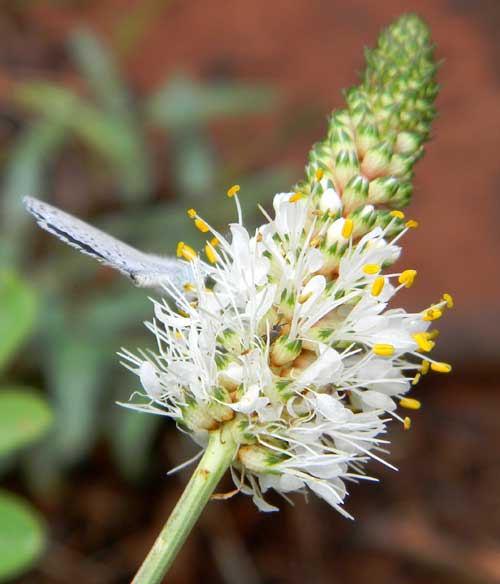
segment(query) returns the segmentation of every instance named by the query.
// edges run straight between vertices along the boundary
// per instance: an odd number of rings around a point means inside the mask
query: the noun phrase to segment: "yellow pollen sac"
[[[421,370],[419,371],[423,374],[421,375],[425,375],[429,372],[430,366],[430,362],[426,360],[423,360],[421,366]]]
[[[400,275],[398,279],[398,283],[403,284],[406,288],[409,288],[413,285],[417,272],[416,270],[408,269],[409,270],[404,270]]]
[[[428,322],[436,320],[442,316],[442,311],[438,309],[434,308],[429,308],[424,314],[422,318],[423,318],[423,320]]]
[[[219,244],[219,240],[215,237],[210,240],[210,245],[211,243],[212,247],[217,247]]]
[[[188,210],[187,213],[190,218],[193,219],[196,217],[197,213],[195,209],[193,208],[192,208]]]
[[[207,244],[204,249],[206,256],[210,263],[215,264],[217,260],[217,257],[213,249],[210,245]]]
[[[240,185],[233,185],[232,187],[228,189],[227,194],[228,197],[231,198],[235,196],[240,190]]]
[[[315,173],[315,176],[318,181],[319,181],[323,178],[324,174],[324,170],[322,168],[318,168]]]
[[[446,304],[448,308],[453,308],[454,306],[454,301],[451,295],[447,293],[446,293],[444,294],[443,295],[443,300],[446,301]]]
[[[435,362],[430,364],[430,367],[433,371],[441,373],[447,373],[451,372],[452,368],[453,367],[449,364],[444,362]]]
[[[404,429],[408,431],[411,427],[411,420],[409,417],[405,417],[403,421],[403,425]]]
[[[183,242],[179,242],[177,246],[177,257],[181,257],[187,261],[191,261],[195,259],[196,257],[196,253],[194,249],[187,245]]]
[[[181,340],[183,338],[181,333],[178,330],[177,332],[176,330],[175,335],[178,340]]]
[[[411,383],[413,384],[411,385],[417,385],[420,380],[421,377],[421,373],[417,373],[413,379]]]
[[[297,192],[290,197],[289,202],[294,203],[298,201],[303,198],[303,194],[301,192]]]
[[[189,318],[189,316],[186,312],[181,309],[178,309],[178,313],[182,316],[188,318]]]
[[[394,353],[394,346],[390,344],[375,344],[373,347],[373,351],[376,355],[381,356],[392,356]]]
[[[311,247],[316,248],[320,246],[322,241],[322,238],[317,236],[311,239],[310,244]]]
[[[184,290],[188,292],[194,292],[196,291],[196,287],[193,284],[188,282],[183,285]]]
[[[412,398],[402,398],[399,403],[400,406],[408,409],[417,410],[421,408],[421,403],[419,400]]]
[[[346,239],[350,238],[351,234],[352,234],[354,225],[352,219],[345,219],[344,225],[343,225],[341,233],[342,237],[346,238]]]
[[[308,293],[300,295],[298,299],[299,304],[303,304],[312,296],[313,292],[312,291],[308,292]]]
[[[410,220],[405,223],[406,227],[411,229],[412,228],[416,228],[420,225],[419,224],[416,220]]]
[[[426,334],[428,334],[428,338],[432,340],[438,337],[439,335],[439,330],[437,329],[433,329]]]
[[[398,210],[394,210],[389,213],[392,217],[395,217],[399,219],[404,219],[405,217],[404,213],[402,211]]]
[[[198,230],[204,233],[208,232],[209,231],[209,227],[204,221],[200,219],[196,219],[194,222],[194,223]]]
[[[414,333],[412,336],[413,338],[416,342],[418,346],[422,351],[427,352],[431,351],[435,344],[434,342],[426,338],[426,334],[424,333]]]
[[[382,267],[378,264],[368,264],[363,267],[363,272],[368,275],[374,275],[378,273]]]
[[[376,297],[379,296],[383,289],[385,285],[385,278],[381,276],[379,276],[373,282],[371,291],[372,295]]]

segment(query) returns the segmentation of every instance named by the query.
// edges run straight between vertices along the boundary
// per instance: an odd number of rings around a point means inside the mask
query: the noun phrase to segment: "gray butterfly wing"
[[[190,279],[190,270],[188,264],[178,260],[144,253],[122,242],[75,217],[53,206],[31,197],[24,197],[23,202],[26,208],[35,218],[39,226],[81,252],[92,257],[100,262],[117,270],[131,279],[137,286],[157,288],[165,284],[172,283],[179,287]]]

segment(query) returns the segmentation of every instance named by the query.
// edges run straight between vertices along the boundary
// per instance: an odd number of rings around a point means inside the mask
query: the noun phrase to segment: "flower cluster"
[[[225,238],[192,209],[188,211],[196,227],[208,236],[204,260],[184,242],[178,244],[177,255],[190,265],[190,278],[181,289],[173,282],[165,288],[171,300],[155,301],[155,319],[148,325],[157,339],[158,353],[121,353],[126,365],[139,375],[144,391],[141,403],[128,403],[128,407],[170,416],[203,447],[211,431],[224,428],[239,445],[231,469],[237,489],[252,495],[260,510],[275,510],[263,497],[270,488],[286,497],[289,492],[312,490],[345,515],[346,482],[367,479],[363,465],[371,459],[383,461],[387,421],[397,419],[409,430],[410,418],[397,412],[398,406],[415,411],[421,404],[407,393],[429,369],[446,374],[452,367],[429,357],[438,332],[431,326],[454,302],[449,294],[415,314],[390,305],[396,293],[413,285],[416,270],[389,271],[402,252],[399,243],[406,232],[418,225],[400,210],[409,202],[413,164],[421,155],[433,114],[432,101],[436,94],[432,54],[427,27],[412,15],[401,18],[381,36],[378,49],[371,54],[362,85],[347,92],[348,108],[332,115],[327,138],[312,149],[305,179],[292,192],[276,194],[273,201],[274,212],[252,235],[243,226],[236,185],[227,192],[237,202],[238,218]]]
[[[238,489],[251,494],[261,510],[274,510],[261,495],[271,487],[282,494],[309,488],[346,515],[341,506],[346,493],[345,481],[365,478],[361,464],[371,458],[378,459],[387,420],[395,417],[409,429],[410,419],[396,413],[397,404],[413,410],[421,407],[418,401],[405,395],[428,369],[447,373],[451,367],[428,357],[438,331],[427,329],[453,302],[449,295],[417,314],[387,307],[390,300],[402,289],[412,286],[416,271],[382,273],[400,254],[398,243],[403,234],[415,224],[396,210],[385,228],[377,226],[358,239],[356,222],[343,217],[343,201],[320,171],[310,197],[297,193],[282,193],[274,196],[274,215],[251,236],[240,221],[230,226],[230,238],[223,237],[192,210],[189,211],[199,229],[214,236],[207,244],[205,262],[187,244],[179,244],[178,253],[191,264],[192,279],[181,289],[169,285],[166,290],[175,302],[155,302],[155,320],[148,325],[157,338],[159,354],[123,355],[140,378],[148,401],[129,407],[171,416],[203,446],[208,432],[228,423],[240,446],[232,470]],[[228,193],[239,200],[233,189]]]

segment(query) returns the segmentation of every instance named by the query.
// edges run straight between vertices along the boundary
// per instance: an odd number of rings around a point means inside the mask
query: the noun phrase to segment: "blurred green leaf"
[[[109,426],[108,437],[111,443],[113,453],[116,464],[126,478],[130,480],[136,480],[141,477],[149,466],[152,446],[158,428],[162,420],[160,416],[150,415],[127,411],[123,408],[116,408],[112,413],[111,418],[112,422]],[[128,394],[124,400],[128,400]]]
[[[43,344],[44,360],[47,371],[48,385],[56,418],[55,426],[47,446],[54,449],[54,456],[64,464],[72,464],[80,460],[94,444],[98,436],[99,404],[103,389],[103,381],[105,370],[110,365],[110,355],[103,349],[100,340],[91,336],[77,319],[67,319],[61,307],[46,306],[47,315],[44,324],[44,332],[47,342]]]
[[[52,413],[45,399],[38,393],[30,388],[20,387],[8,387],[0,389],[0,457],[16,449],[23,447],[39,438],[50,428],[53,418]]]
[[[47,535],[43,521],[39,514],[26,502],[21,498],[4,490],[0,490],[0,582],[8,581],[32,567],[43,551],[46,544]]]
[[[71,34],[69,44],[73,58],[80,68],[86,80],[98,101],[107,111],[127,116],[131,106],[128,91],[120,76],[118,66],[111,51],[107,49],[90,29],[82,28]]]
[[[13,271],[1,270],[0,275],[0,370],[4,367],[10,358],[25,340],[32,329],[35,320],[36,310],[36,298],[34,290],[25,283]]]
[[[207,135],[198,128],[191,128],[173,133],[172,142],[175,146],[171,162],[171,166],[174,185],[178,191],[192,197],[200,197],[212,191],[215,184],[218,168],[214,149]]]
[[[143,140],[139,124],[128,117],[100,110],[65,87],[46,82],[33,82],[19,84],[13,96],[19,104],[43,116],[53,123],[58,124],[75,133],[90,149],[106,158],[112,165],[125,193],[136,195],[150,195],[151,180],[149,164],[149,154]]]
[[[171,78],[157,93],[152,96],[146,106],[146,112],[153,122],[168,129],[197,126],[220,118],[224,118],[252,113],[260,113],[268,111],[276,105],[277,97],[276,91],[263,85],[239,83],[225,83],[201,84],[179,74]]]

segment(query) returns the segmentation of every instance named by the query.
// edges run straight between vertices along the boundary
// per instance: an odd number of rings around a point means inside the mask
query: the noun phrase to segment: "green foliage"
[[[26,284],[12,271],[1,270],[0,276],[0,371],[4,368],[9,359],[26,339],[33,327],[36,310],[36,300],[34,291]]]
[[[43,520],[35,510],[21,498],[4,490],[0,490],[0,582],[10,581],[31,567],[41,555],[46,545],[46,530]]]
[[[44,524],[39,515],[29,504],[13,494],[0,490],[0,581],[9,580],[31,567],[43,550],[47,536]],[[7,385],[0,387],[0,460],[12,462],[16,453],[42,437],[52,425],[52,413],[44,398],[37,391],[30,388]],[[34,291],[13,271],[4,269],[0,274],[0,370],[5,369],[9,361],[26,340],[33,326],[36,314],[36,304]]]
[[[0,457],[10,453],[33,442],[42,436],[52,424],[52,413],[44,399],[35,391],[27,387],[0,387]]]

